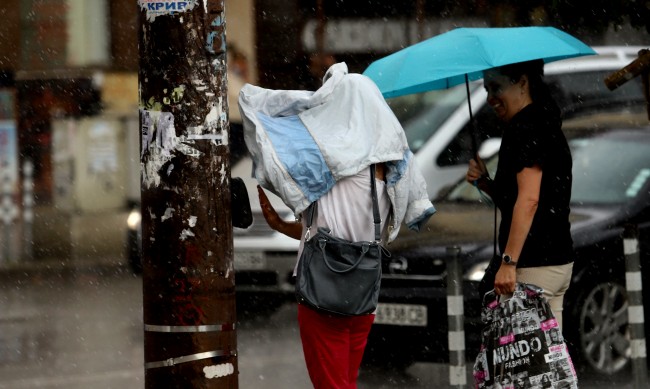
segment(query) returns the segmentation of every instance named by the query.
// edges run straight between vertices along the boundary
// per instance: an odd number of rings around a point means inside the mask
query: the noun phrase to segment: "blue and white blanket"
[[[392,204],[392,217],[388,240],[392,241],[396,236],[403,221],[410,229],[418,230],[436,210],[428,198],[425,181],[414,164],[413,155],[408,146],[403,129],[374,83],[368,77],[358,74],[348,74],[346,63],[337,63],[328,70],[324,84],[316,92],[292,90],[270,90],[247,84],[240,90],[239,105],[243,120],[245,141],[254,162],[254,175],[262,187],[276,194],[298,215],[312,203],[330,190],[338,180],[358,173],[372,164],[385,162],[388,169],[386,176],[388,194]]]

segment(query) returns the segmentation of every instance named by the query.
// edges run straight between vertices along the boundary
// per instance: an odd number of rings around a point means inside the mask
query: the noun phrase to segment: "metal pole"
[[[449,356],[449,377],[450,387],[457,388],[462,388],[467,384],[466,374],[465,351],[464,314],[462,283],[462,268],[460,262],[460,247],[447,247],[447,300]]]
[[[33,257],[33,225],[34,213],[33,208],[34,204],[33,185],[33,163],[29,160],[25,160],[22,167],[23,175],[23,239],[23,258],[30,261]]]
[[[141,169],[145,388],[219,388],[236,389],[238,385],[238,366],[236,340],[235,286],[233,261],[228,133],[228,104],[226,86],[226,25],[224,0],[185,1],[165,0],[160,1],[138,0],[140,13],[139,44],[140,63],[139,76],[141,134]]]
[[[647,387],[646,345],[644,323],[644,312],[642,292],[642,280],[638,236],[638,228],[634,225],[626,225],[623,235],[623,238],[626,269],[626,286],[629,304],[628,309],[628,317],[630,334],[631,350],[631,360],[633,372],[634,388],[638,389]]]

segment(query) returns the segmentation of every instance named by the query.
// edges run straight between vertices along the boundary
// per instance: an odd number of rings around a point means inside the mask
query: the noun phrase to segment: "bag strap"
[[[328,258],[326,250],[325,251],[326,241],[324,240],[319,240],[318,244],[323,256],[324,263],[329,269],[331,271],[335,273],[342,274],[348,273],[354,270],[358,267],[365,256],[368,252],[370,248],[371,243],[367,242],[361,242],[361,252],[355,262],[346,268],[341,269],[337,269],[332,266]]]
[[[371,164],[370,167],[371,191],[371,195],[373,208],[373,213],[375,236],[375,242],[380,242],[381,238],[381,222],[378,203],[378,198],[376,189],[375,174],[375,164]],[[307,219],[307,227],[306,240],[308,240],[310,235],[310,229],[313,222],[313,216],[317,207],[317,201],[313,201],[308,208]]]
[[[381,238],[381,222],[378,204],[378,197],[376,189],[375,172],[375,164],[370,165],[371,185],[371,191],[373,210],[373,215],[375,231],[375,242],[380,242]]]

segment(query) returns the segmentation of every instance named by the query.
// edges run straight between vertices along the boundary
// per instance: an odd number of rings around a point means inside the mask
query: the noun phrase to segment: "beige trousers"
[[[554,315],[561,329],[562,329],[562,316],[564,295],[568,288],[570,283],[572,273],[573,263],[562,265],[525,268],[517,269],[517,282],[532,284],[536,285],[544,289],[544,295],[547,300]]]

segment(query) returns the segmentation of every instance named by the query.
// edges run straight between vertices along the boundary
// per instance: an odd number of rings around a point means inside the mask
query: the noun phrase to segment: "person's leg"
[[[517,282],[526,283],[536,285],[544,289],[544,294],[561,330],[562,328],[562,323],[563,303],[564,295],[569,286],[571,278],[573,263],[564,265],[526,268],[517,269]]]
[[[305,360],[310,378],[315,389],[349,389],[348,375],[350,339],[350,332],[348,328],[348,322],[350,318],[329,315],[318,312],[302,304],[298,304],[298,316],[299,326]]]
[[[375,317],[373,313],[367,315],[359,316],[350,318],[350,327],[349,370],[348,372],[349,376],[349,389],[356,389],[359,370],[370,330]]]

